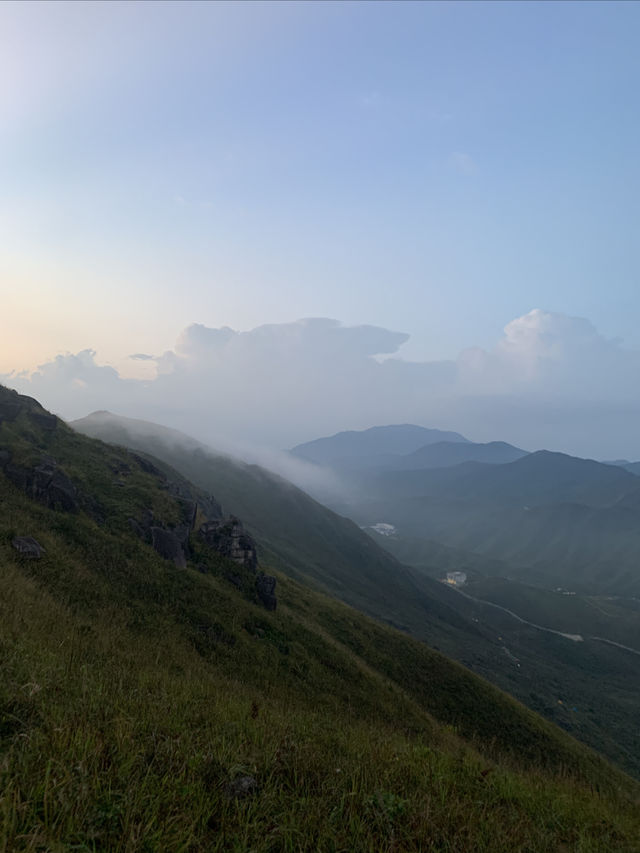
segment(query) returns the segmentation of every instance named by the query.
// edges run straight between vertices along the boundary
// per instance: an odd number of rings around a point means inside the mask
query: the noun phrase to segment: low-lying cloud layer
[[[139,352],[131,358],[156,362],[156,379],[124,379],[111,367],[100,365],[93,350],[56,357],[32,373],[0,377],[4,383],[39,399],[44,405],[70,420],[99,408],[176,427],[212,445],[284,447],[344,429],[359,429],[379,424],[408,422],[460,431],[475,440],[504,439],[529,449],[545,447],[601,458],[621,457],[640,458],[640,403],[637,396],[640,377],[640,352],[627,350],[618,341],[604,339],[588,320],[535,310],[510,322],[494,349],[465,349],[455,361],[407,362],[397,355],[408,335],[373,326],[346,327],[330,319],[309,319],[285,324],[260,326],[246,333],[194,324],[183,331],[173,349],[156,358]]]

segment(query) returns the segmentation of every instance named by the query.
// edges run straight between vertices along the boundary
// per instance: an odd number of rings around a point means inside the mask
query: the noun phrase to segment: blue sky
[[[410,333],[407,355],[451,357],[464,346],[491,344],[506,323],[536,307],[591,318],[603,333],[637,346],[639,157],[638,119],[640,6],[630,3],[285,3],[3,4],[0,13],[2,125],[0,160],[3,279],[26,324],[45,306],[38,356],[91,345],[109,360],[118,360],[118,348],[162,350],[189,321],[244,328],[306,316],[332,316],[349,323],[375,323]],[[109,338],[104,323],[121,325],[117,341]],[[3,351],[3,368],[22,367]],[[23,287],[28,311],[15,293]]]
[[[322,3],[5,3],[0,6],[0,282],[3,298],[0,372],[32,367],[66,352],[94,349],[98,363],[113,365],[124,375],[151,375],[152,363],[129,360],[131,352],[162,354],[191,323],[242,330],[309,317],[331,317],[349,325],[371,324],[410,335],[400,353],[406,360],[456,359],[468,347],[500,347],[504,326],[536,309],[590,320],[605,339],[621,339],[629,350],[640,349],[637,227],[640,194],[639,61],[640,5],[626,2]]]

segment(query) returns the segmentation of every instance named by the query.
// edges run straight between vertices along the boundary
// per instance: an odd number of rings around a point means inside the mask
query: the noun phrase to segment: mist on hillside
[[[140,419],[123,417],[108,411],[96,411],[85,417],[71,422],[71,426],[87,434],[126,446],[135,445],[144,450],[150,439],[170,451],[198,451],[214,457],[221,457],[239,468],[249,465],[256,465],[282,477],[281,485],[283,489],[292,484],[327,502],[339,502],[354,494],[354,487],[346,481],[334,470],[320,466],[284,451],[260,445],[236,442],[231,439],[219,437],[213,441],[201,441],[181,431]]]

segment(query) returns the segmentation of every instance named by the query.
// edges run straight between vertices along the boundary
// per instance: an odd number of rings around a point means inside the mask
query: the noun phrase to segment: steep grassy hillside
[[[424,627],[423,637],[446,645],[448,635],[465,628],[470,632],[470,642],[477,642],[477,629],[458,618],[449,606],[438,585],[415,575],[381,548],[353,522],[331,511],[285,480],[269,471],[214,452],[180,433],[157,425],[102,413],[97,413],[72,425],[82,433],[153,454],[156,459],[176,470],[202,489],[214,491],[227,510],[240,517],[258,541],[263,557],[295,578],[311,579],[321,588],[374,616],[402,627]]]
[[[612,647],[592,648],[537,631],[489,607],[469,601],[424,574],[420,562],[413,573],[388,555],[353,523],[336,515],[285,481],[267,471],[216,454],[178,433],[155,425],[98,413],[76,425],[103,438],[151,452],[176,468],[202,488],[213,491],[227,509],[242,517],[251,533],[263,544],[262,558],[297,579],[314,580],[318,587],[376,617],[398,626],[448,654],[545,715],[640,777],[640,744],[636,724],[636,710],[640,697],[640,659],[628,658]],[[446,559],[453,562],[461,553],[432,549],[432,566]],[[485,565],[480,558],[473,558],[485,574]],[[578,710],[567,714],[566,701]],[[388,544],[383,536],[376,541]]]
[[[211,497],[178,478],[171,480],[129,453],[77,435],[29,401],[0,391],[2,471],[0,478],[0,568],[4,585],[0,606],[0,650],[4,675],[0,691],[0,846],[1,850],[217,851],[393,851],[636,851],[640,837],[637,784],[556,728],[472,674],[423,645],[279,574],[276,611],[266,609],[254,595],[251,569],[220,556],[198,537],[199,518],[192,524],[186,569],[160,557],[127,520],[153,507],[154,519],[175,531],[184,515],[187,487],[200,514],[217,512]],[[16,478],[15,471],[41,467],[43,454],[59,475],[54,489]],[[30,559],[14,547],[16,537],[33,537],[45,551]],[[63,506],[65,489],[76,504]]]

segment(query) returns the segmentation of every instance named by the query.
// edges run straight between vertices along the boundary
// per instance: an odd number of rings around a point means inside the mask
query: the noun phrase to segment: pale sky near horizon
[[[6,3],[0,6],[0,268],[3,303],[0,372],[29,367],[63,352],[93,347],[103,361],[125,369],[128,352],[162,352],[190,322],[243,329],[315,315],[385,326],[412,336],[402,352],[417,358],[450,358],[469,345],[493,346],[507,323],[535,308],[589,318],[603,334],[640,347],[637,222],[640,175],[638,118],[640,5],[628,3]]]
[[[209,377],[229,365],[250,384],[263,366],[298,348],[311,372],[319,358],[332,365],[315,378],[324,411],[336,411],[336,426],[369,426],[376,417],[404,416],[483,437],[553,444],[554,405],[563,405],[556,447],[640,456],[640,410],[631,391],[640,383],[640,243],[636,235],[640,202],[640,4],[621,2],[355,2],[143,2],[1,3],[0,16],[0,380],[38,389],[44,403],[77,415],[111,386],[133,416],[140,394],[100,369],[113,365],[121,377],[153,378],[157,369],[191,377],[224,384],[235,377]],[[353,410],[344,424],[338,423],[342,402],[353,397],[366,374],[373,390],[383,384],[396,408]],[[370,366],[375,341],[397,362],[422,362],[377,373]],[[576,437],[576,425],[603,417],[611,434]],[[286,389],[306,385],[302,374],[281,388],[283,409],[298,417]],[[327,390],[341,369],[355,384],[332,397]],[[301,420],[285,440],[313,438],[313,423]],[[481,388],[483,413],[460,400]],[[302,317],[335,318],[344,329],[325,323],[295,324]],[[47,364],[32,386],[18,372]],[[522,407],[499,406],[487,422],[495,394]],[[402,372],[403,397],[395,396],[393,370]],[[339,339],[344,362],[326,357]],[[271,441],[285,442],[274,419]],[[165,357],[155,361],[129,358],[134,353]]]

